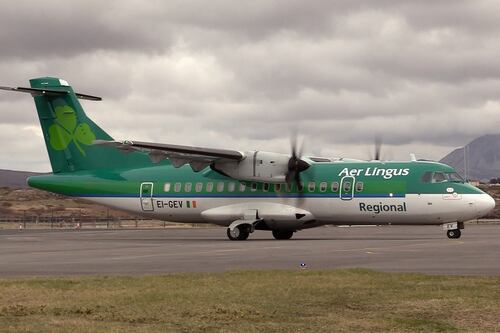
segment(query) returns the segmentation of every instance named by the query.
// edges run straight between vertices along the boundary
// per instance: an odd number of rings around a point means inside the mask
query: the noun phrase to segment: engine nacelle
[[[213,170],[217,171],[232,178],[240,180],[265,182],[274,183],[281,183],[285,182],[285,177],[288,170],[289,155],[277,153],[258,151],[245,152],[245,158],[240,161],[218,162],[214,162],[211,166]]]

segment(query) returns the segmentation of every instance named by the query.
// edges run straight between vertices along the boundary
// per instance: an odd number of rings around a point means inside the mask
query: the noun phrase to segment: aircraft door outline
[[[354,196],[355,178],[352,176],[343,176],[345,177],[341,178],[340,185],[339,193],[340,199],[345,200],[352,200]],[[347,190],[343,187],[345,186],[348,181],[350,183],[350,187]]]
[[[141,207],[143,211],[154,211],[153,198],[153,186],[154,186],[152,182],[142,182],[140,186],[140,199]]]

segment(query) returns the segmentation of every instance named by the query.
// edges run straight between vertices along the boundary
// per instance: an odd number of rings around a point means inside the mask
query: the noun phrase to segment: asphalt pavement
[[[206,272],[255,269],[301,269],[301,263],[308,269],[323,269],[359,267],[392,272],[417,272],[435,274],[500,275],[500,225],[467,225],[460,239],[448,239],[439,226],[332,227],[324,227],[297,232],[292,240],[282,241],[274,240],[270,232],[257,231],[246,241],[231,241],[226,238],[226,230],[222,228],[178,228],[133,230],[0,230],[0,277],[29,276],[108,275],[134,275],[179,272]]]

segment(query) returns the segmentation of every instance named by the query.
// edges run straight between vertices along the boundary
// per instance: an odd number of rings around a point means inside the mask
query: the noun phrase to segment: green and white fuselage
[[[28,185],[44,190],[83,199],[150,217],[174,222],[211,223],[227,226],[230,239],[244,239],[255,230],[271,230],[277,239],[290,238],[294,231],[328,224],[341,225],[420,224],[443,225],[456,234],[462,226],[461,222],[480,217],[488,213],[495,205],[494,200],[481,190],[461,180],[452,167],[440,163],[427,161],[368,161],[302,157],[300,161],[304,167],[300,171],[300,182],[289,182],[284,176],[290,168],[290,156],[265,152],[238,152],[179,146],[115,141],[86,116],[77,98],[97,99],[91,96],[75,94],[65,81],[54,78],[31,79],[31,88],[14,88],[19,91],[30,92],[34,96],[53,170],[52,174],[29,178]]]

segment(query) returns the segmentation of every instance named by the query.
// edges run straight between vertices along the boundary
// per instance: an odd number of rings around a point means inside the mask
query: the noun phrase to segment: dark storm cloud
[[[405,158],[410,151],[422,157],[436,158],[480,135],[498,131],[496,124],[500,121],[500,5],[492,1],[442,1],[425,2],[385,0],[377,1],[225,1],[138,1],[46,1],[39,5],[26,1],[4,4],[0,13],[0,85],[26,86],[28,78],[50,75],[66,78],[79,92],[104,96],[102,103],[84,102],[88,114],[118,139],[135,139],[236,149],[257,149],[285,152],[289,150],[288,136],[296,129],[304,136],[307,151],[316,154],[333,154],[364,158],[371,151],[375,135],[383,136],[387,158]],[[9,142],[16,136],[16,143],[2,148],[0,168],[48,170],[46,154],[30,96],[0,93],[0,108],[3,118],[0,130],[0,141]]]
[[[27,59],[44,60],[50,57],[64,58],[99,50],[116,50],[120,51],[132,49],[136,50],[141,49],[148,52],[162,51],[168,46],[170,41],[168,35],[163,35],[161,39],[153,39],[153,34],[143,33],[149,29],[154,30],[154,24],[149,27],[142,25],[140,29],[134,29],[135,25],[132,14],[128,19],[120,16],[120,2],[84,1],[77,3],[69,3],[65,1],[48,1],[35,5],[29,1],[21,1],[14,4],[3,6],[0,12],[0,20],[2,28],[0,32],[0,41],[2,48],[0,59],[16,59],[23,58]]]

